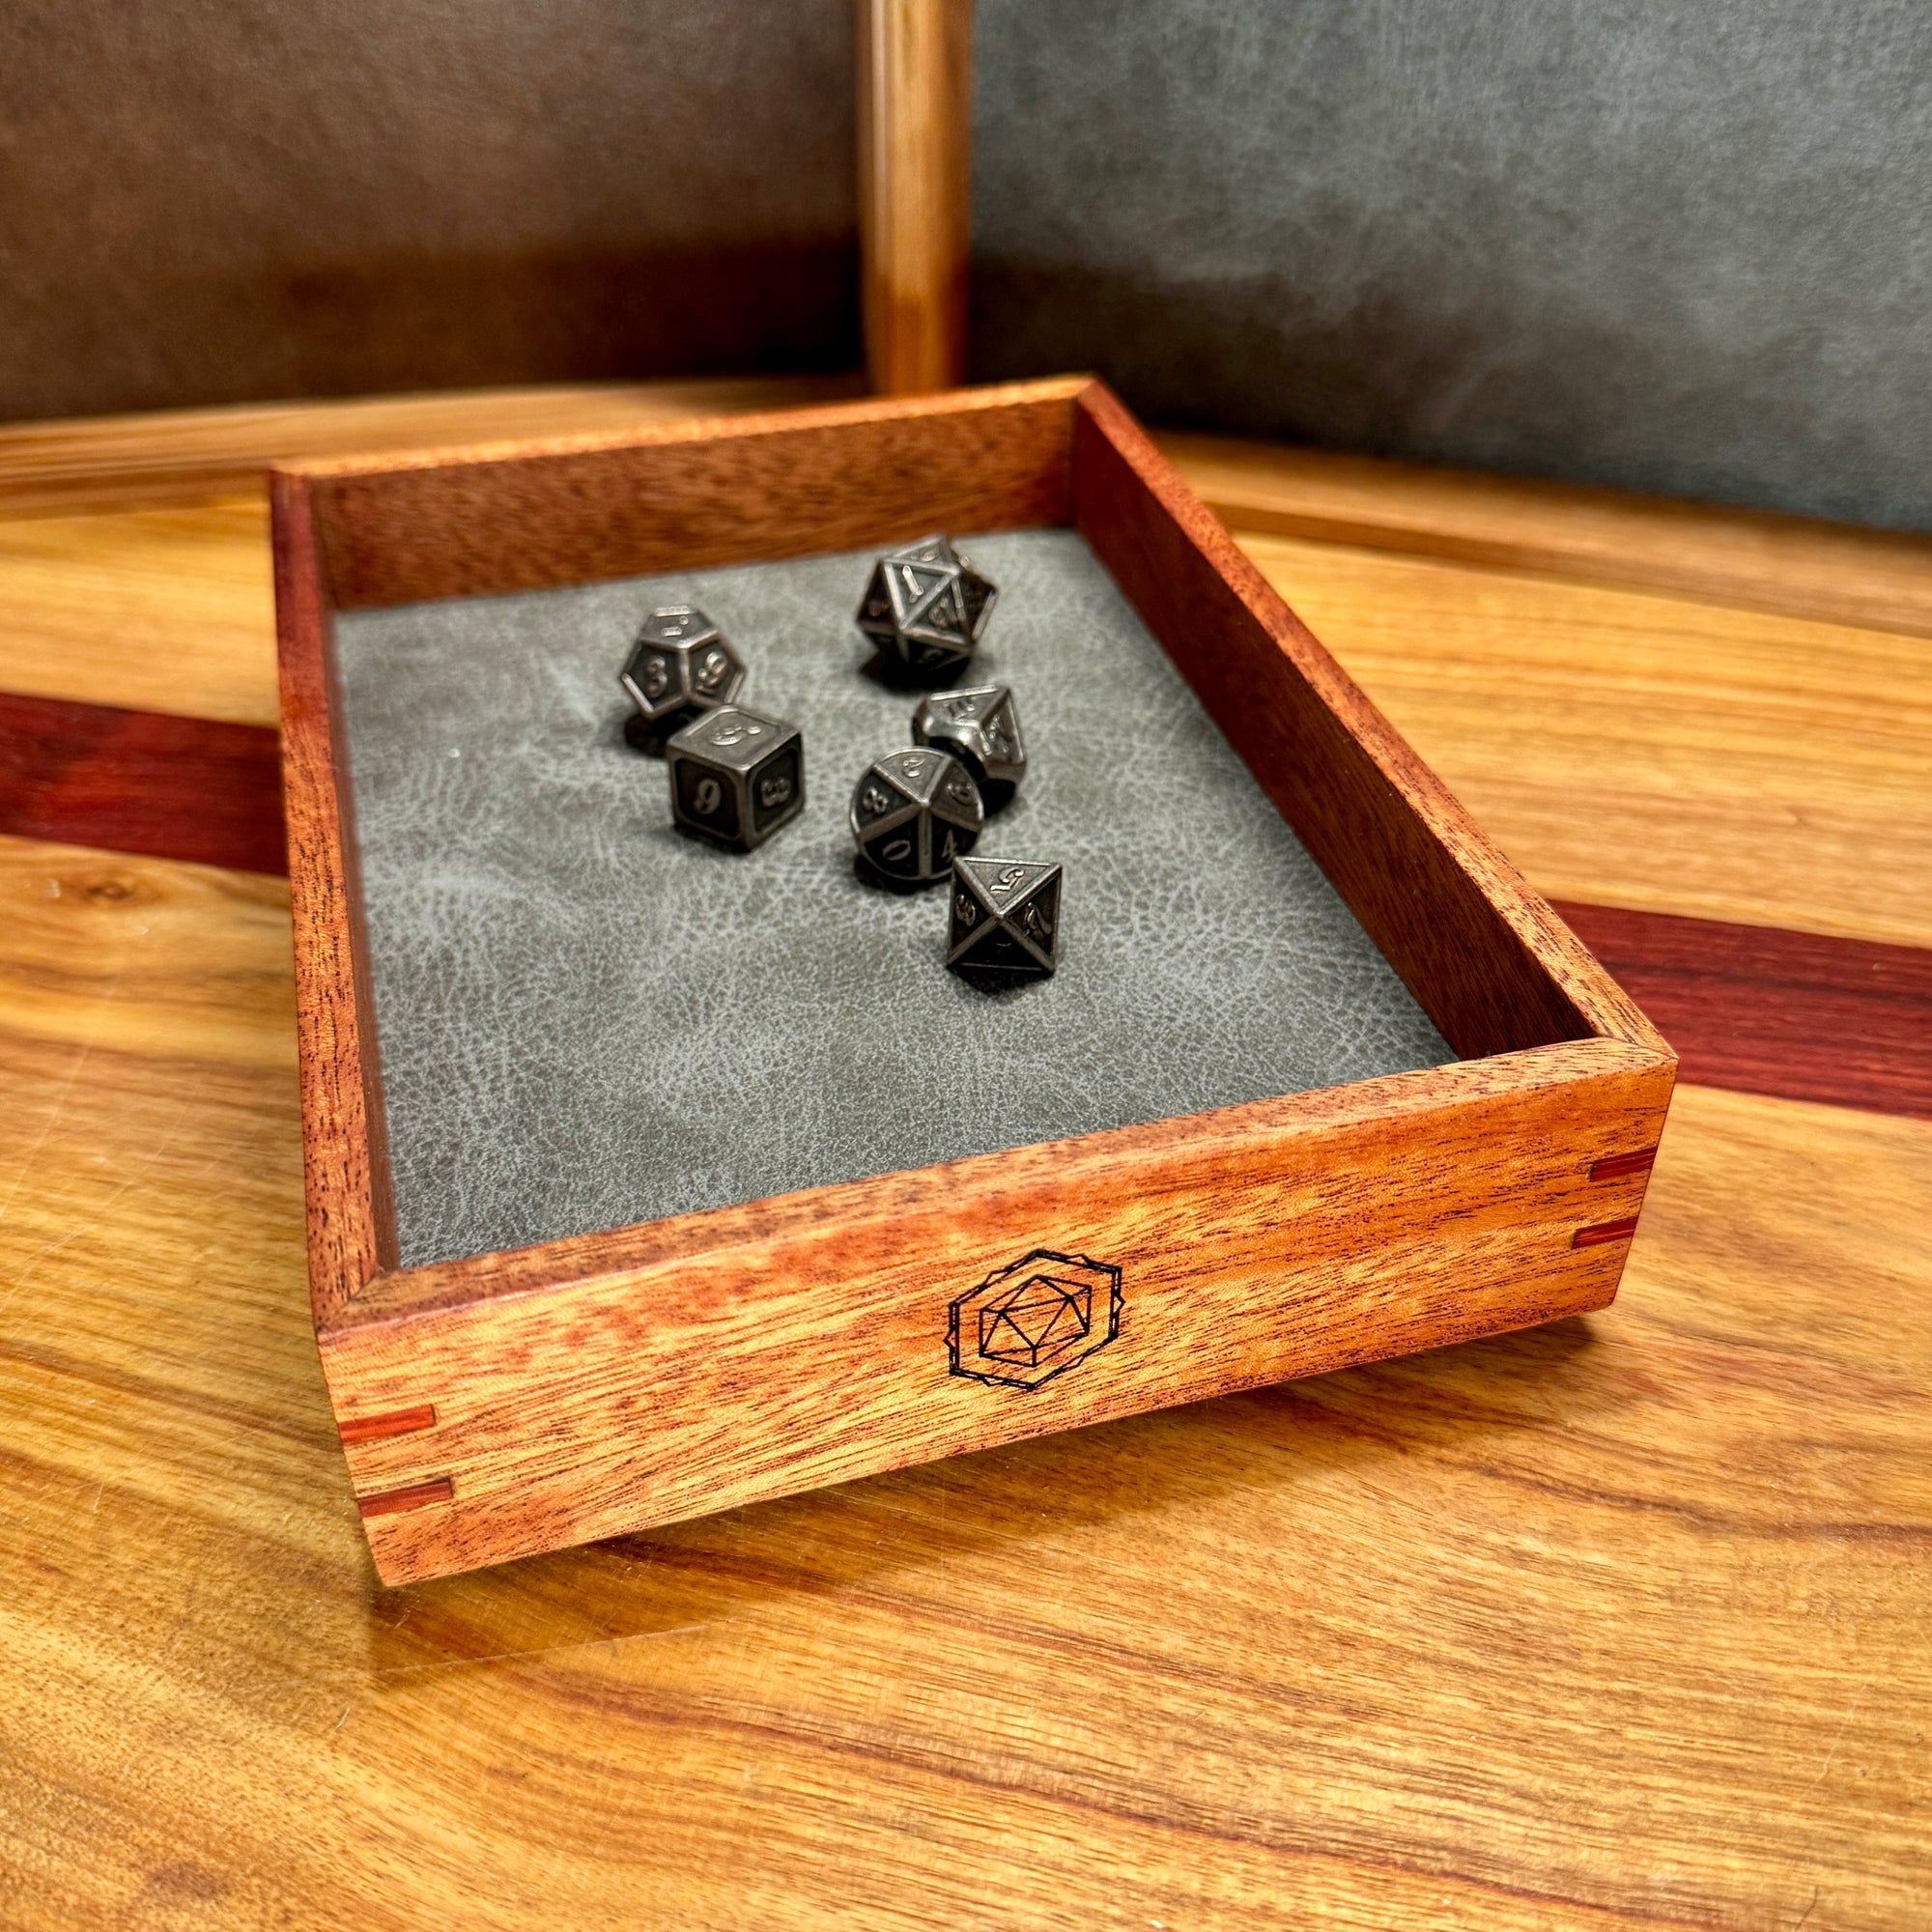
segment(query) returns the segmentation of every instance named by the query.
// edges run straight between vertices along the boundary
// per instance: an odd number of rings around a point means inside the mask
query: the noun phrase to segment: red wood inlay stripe
[[[1636,1217],[1623,1219],[1577,1230],[1573,1238],[1573,1247],[1586,1247],[1628,1239],[1634,1236],[1637,1227]]]
[[[1646,1173],[1654,1167],[1657,1150],[1652,1149],[1603,1158],[1593,1162],[1589,1170],[1589,1180],[1600,1182]]]
[[[1738,1091],[1932,1118],[1932,950],[1565,902],[1556,908],[1677,1050],[1682,1080]]]
[[[1682,1079],[1721,1088],[1932,1118],[1932,950],[1566,902],[1556,908],[1677,1049]],[[262,728],[0,693],[0,833],[276,873],[285,869],[276,734]]]
[[[277,733],[262,727],[0,693],[0,833],[268,873],[286,870]]]
[[[431,1429],[436,1425],[437,1413],[434,1405],[423,1405],[379,1414],[353,1418],[338,1424],[339,1440],[345,1445],[380,1440]]]
[[[450,1500],[453,1495],[453,1480],[444,1476],[416,1485],[357,1498],[358,1512],[363,1519],[412,1510],[429,1504]]]

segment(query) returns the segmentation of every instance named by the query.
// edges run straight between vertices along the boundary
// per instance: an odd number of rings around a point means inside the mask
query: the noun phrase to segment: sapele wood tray
[[[1270,590],[1102,385],[1075,380],[411,458],[315,462],[276,472],[273,498],[314,1314],[319,1346],[378,1570],[390,1583],[434,1576],[923,1460],[1602,1307],[1614,1293],[1675,1071],[1670,1050]],[[1223,1021],[1091,1105],[1028,1103],[999,1083],[949,1097],[945,1066],[981,1027],[1012,1063],[1076,1036],[1123,1065],[1183,980],[1188,930],[1151,934],[1175,958],[1108,954],[1133,878],[1094,886],[1087,980],[1080,978],[1081,866],[1068,866],[1069,962],[1048,988],[976,1011],[934,963],[918,976],[913,921],[944,923],[932,901],[864,907],[835,866],[844,739],[872,728],[849,636],[830,631],[826,695],[779,651],[767,670],[803,717],[814,811],[760,853],[696,869],[639,830],[646,908],[698,881],[753,932],[758,880],[858,948],[938,1037],[931,1114],[895,1134],[898,1102],[832,1134],[758,1137],[760,1100],[722,1088],[725,1130],[696,1181],[675,1164],[675,1119],[623,1111],[558,1028],[440,996],[412,918],[411,791],[437,747],[407,692],[440,648],[533,651],[569,710],[649,578],[766,601],[823,580],[836,553],[877,550],[931,529],[982,532],[1022,575],[1043,542],[1086,601],[1094,648],[1118,651],[1123,703],[1173,675],[1133,641],[1151,633],[1291,830],[1231,832],[1227,864],[1268,871],[1296,920],[1268,925],[1244,1013],[1225,958],[1208,964]],[[989,827],[984,850],[1104,861],[1107,794],[1067,781]],[[486,866],[510,845],[519,791],[554,799],[557,850],[589,852],[615,791],[555,804],[556,745],[535,727],[498,747],[511,815],[480,838]],[[1023,695],[1034,677],[1069,772],[1092,759],[1050,636],[1028,637],[1015,604],[1009,673]],[[1322,934],[1333,1039],[1310,1006],[1300,1057],[1280,1047],[1301,927]],[[535,1067],[523,1102],[498,1106],[459,1069],[492,1042]],[[621,770],[612,717],[585,737],[585,768],[657,805],[661,772]],[[455,959],[488,980],[489,922],[458,920]],[[855,1020],[884,1091],[917,1074]],[[548,1150],[528,1097],[549,1093],[576,1123]],[[590,1183],[566,1166],[572,1134],[608,1132]],[[622,875],[559,866],[586,908]],[[1220,746],[1195,744],[1185,773],[1213,793]],[[615,1044],[649,1075],[648,1014]],[[1238,894],[1201,917],[1214,945],[1229,939]],[[779,1010],[745,1017],[769,1045]],[[419,810],[420,845],[450,843]]]

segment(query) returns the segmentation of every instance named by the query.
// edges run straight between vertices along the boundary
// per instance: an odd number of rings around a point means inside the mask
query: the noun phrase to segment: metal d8
[[[1062,868],[1056,864],[960,857],[952,865],[947,965],[962,972],[995,975],[1049,975],[1056,969],[1059,949]]]

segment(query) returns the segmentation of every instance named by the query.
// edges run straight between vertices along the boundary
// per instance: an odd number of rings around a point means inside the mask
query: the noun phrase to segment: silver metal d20
[[[934,535],[888,554],[877,561],[856,615],[857,626],[873,640],[882,660],[913,681],[937,685],[957,674],[970,659],[986,626],[998,590],[944,535]]]
[[[643,623],[618,679],[638,709],[625,733],[633,746],[652,752],[662,751],[669,736],[700,711],[734,702],[746,681],[746,668],[716,624],[695,606],[670,606],[653,611]]]
[[[1003,684],[940,693],[923,698],[913,713],[912,729],[915,744],[935,746],[959,758],[973,774],[988,811],[998,810],[1010,800],[1027,768],[1027,755],[1012,692]]]
[[[943,879],[956,856],[971,850],[981,829],[983,813],[979,790],[966,767],[947,753],[929,748],[895,752],[873,761],[856,786],[849,818],[860,855],[869,869],[891,884],[910,888]]]
[[[800,812],[806,799],[802,735],[796,726],[733,705],[703,712],[672,736],[666,746],[673,817],[679,828],[740,850],[750,850]]]
[[[1053,973],[1058,962],[1062,867],[1035,862],[960,858],[953,861],[947,966],[969,973],[1038,975]]]

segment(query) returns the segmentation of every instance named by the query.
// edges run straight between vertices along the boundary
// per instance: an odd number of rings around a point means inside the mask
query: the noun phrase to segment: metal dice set
[[[857,781],[849,813],[862,873],[899,892],[950,880],[948,964],[966,973],[1050,975],[1058,961],[1060,867],[972,857],[987,817],[1009,805],[1026,773],[1027,755],[1014,695],[1005,684],[934,690],[921,699],[911,718],[912,746],[875,757]],[[872,673],[889,684],[952,687],[967,668],[995,607],[998,587],[945,537],[936,534],[886,554],[875,563],[855,620],[875,646]]]
[[[869,673],[889,685],[928,688],[910,717],[911,746],[875,757],[859,780],[849,812],[861,874],[872,882],[905,893],[950,879],[948,966],[996,979],[1052,973],[1057,962],[1061,868],[1055,865],[971,857],[987,817],[1009,805],[1028,769],[1015,697],[1005,684],[948,689],[970,664],[997,600],[997,587],[941,534],[889,552],[874,564],[855,618],[875,648]],[[738,704],[748,668],[715,623],[692,605],[658,609],[644,621],[619,677],[636,709],[624,731],[632,747],[667,759],[673,821],[685,832],[747,852],[800,813],[805,803],[804,742],[798,727]]]

